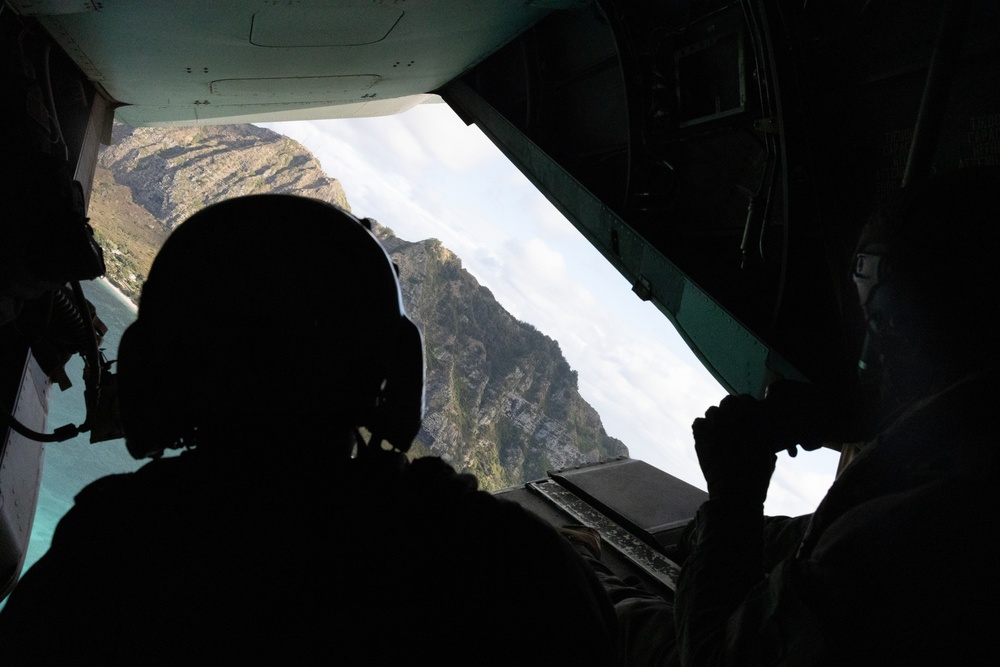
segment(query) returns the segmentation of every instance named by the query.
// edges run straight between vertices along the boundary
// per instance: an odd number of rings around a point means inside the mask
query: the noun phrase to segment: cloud
[[[426,152],[426,142],[420,141],[406,124],[400,122],[395,118],[381,118],[379,119],[370,119],[373,125],[377,122],[379,139],[392,154],[401,164],[407,164],[411,167],[421,167],[432,163],[432,158]]]
[[[414,135],[423,147],[425,153],[432,156],[447,169],[454,172],[464,172],[496,158],[497,149],[476,126],[467,126],[452,112],[442,105],[429,105],[414,108],[411,112],[394,117]]]

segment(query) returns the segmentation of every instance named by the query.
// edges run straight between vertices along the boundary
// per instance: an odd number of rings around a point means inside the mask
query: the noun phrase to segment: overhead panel
[[[405,13],[398,8],[373,5],[343,8],[287,6],[254,12],[249,42],[257,46],[268,47],[309,47],[358,46],[376,43],[386,38]]]
[[[345,75],[339,76],[238,79],[228,79],[212,81],[210,85],[211,94],[220,98],[231,97],[247,102],[340,102],[356,101],[358,97],[364,99],[366,94],[362,91],[370,90],[380,78],[376,75]]]
[[[384,115],[408,109],[512,40],[550,12],[577,0],[536,3],[504,0],[441,0],[437,2],[373,2],[358,0],[297,0],[290,2],[251,0],[156,2],[145,0],[13,0],[16,11],[35,17],[82,70],[116,102],[118,118],[132,125],[261,121]]]
[[[676,90],[678,105],[678,124],[681,129],[744,112],[746,101],[746,81],[743,57],[743,30],[734,30],[719,34],[715,34],[679,49],[674,54]]]

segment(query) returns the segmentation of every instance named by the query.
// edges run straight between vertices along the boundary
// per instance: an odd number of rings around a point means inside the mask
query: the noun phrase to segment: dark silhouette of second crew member
[[[676,597],[677,641],[683,665],[975,665],[996,663],[992,637],[1000,620],[1000,565],[1000,469],[996,413],[1000,398],[1000,276],[995,252],[1000,242],[1000,168],[954,171],[904,189],[881,205],[864,228],[855,254],[853,276],[870,338],[881,394],[877,403],[875,432],[833,483],[792,550],[771,570],[765,564],[765,522],[762,510],[777,452],[794,443],[852,442],[859,420],[817,410],[809,420],[789,408],[797,399],[785,389],[759,402],[748,396],[729,396],[693,424],[696,450],[710,493],[693,526],[693,550],[683,565]]]
[[[418,433],[423,409],[423,353],[420,332],[404,314],[395,268],[374,236],[354,216],[319,201],[289,196],[267,195],[228,200],[195,214],[172,234],[156,259],[143,290],[138,319],[123,336],[119,356],[121,416],[132,455],[156,458],[135,473],[106,477],[86,487],[58,526],[49,552],[26,573],[0,616],[0,660],[5,664],[248,662],[362,664],[607,665],[615,663],[616,620],[602,588],[568,542],[522,508],[477,490],[474,477],[458,474],[436,457],[408,462],[403,453]],[[159,457],[170,448],[186,448],[180,456]]]
[[[1000,449],[996,415],[1000,401],[1000,277],[995,250],[1000,246],[1000,168],[983,168],[941,175],[897,193],[878,208],[863,231],[854,257],[853,276],[873,351],[870,359],[878,392],[863,407],[850,398],[784,382],[773,385],[763,402],[748,396],[730,396],[693,423],[695,446],[710,493],[682,540],[686,554],[673,604],[618,577],[600,562],[600,535],[582,526],[562,529],[600,576],[618,611],[622,645],[629,665],[704,667],[780,665],[993,665],[997,661],[991,638],[1000,621]],[[763,506],[778,452],[797,444],[812,450],[827,442],[856,442],[867,432],[866,443],[842,471],[814,513],[803,517],[764,517]]]

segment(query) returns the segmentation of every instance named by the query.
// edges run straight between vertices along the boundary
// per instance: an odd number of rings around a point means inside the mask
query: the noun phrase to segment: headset
[[[157,457],[169,448],[214,446],[209,434],[229,429],[243,433],[279,434],[305,423],[320,429],[366,429],[372,434],[367,448],[381,448],[383,440],[402,453],[409,449],[423,419],[425,366],[422,334],[405,313],[395,266],[366,223],[346,211],[318,200],[288,195],[253,195],[215,203],[192,216],[173,232],[157,256],[143,288],[137,320],[124,332],[118,353],[119,410],[129,452],[134,458]]]
[[[880,382],[906,377],[907,384],[917,380],[916,371],[943,376],[974,364],[996,363],[995,322],[1000,313],[1000,272],[996,266],[995,249],[1000,239],[1000,167],[976,167],[940,174],[903,189],[883,201],[865,225],[855,251],[852,275],[866,323],[866,337],[859,364],[863,379],[880,376]],[[886,386],[895,392],[899,386]]]

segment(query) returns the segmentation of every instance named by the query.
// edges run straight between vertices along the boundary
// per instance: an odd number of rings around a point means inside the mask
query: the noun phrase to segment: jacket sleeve
[[[763,507],[730,506],[711,500],[702,505],[695,520],[692,551],[684,563],[678,583],[676,602],[678,645],[683,665],[728,665],[735,649],[745,652],[745,647],[726,645],[734,642],[726,636],[727,623],[752,588],[764,579],[763,558]]]
[[[735,507],[708,501],[701,508],[696,519],[695,547],[683,567],[678,584],[676,603],[678,642],[682,664],[703,667],[722,665],[756,666],[782,664],[792,658],[796,664],[818,665],[825,663],[829,655],[824,635],[830,628],[829,619],[821,618],[817,609],[807,601],[823,597],[814,587],[824,588],[824,573],[812,562],[787,558],[768,574],[765,570],[764,516],[761,507]],[[801,526],[805,520],[798,518],[790,520]]]

